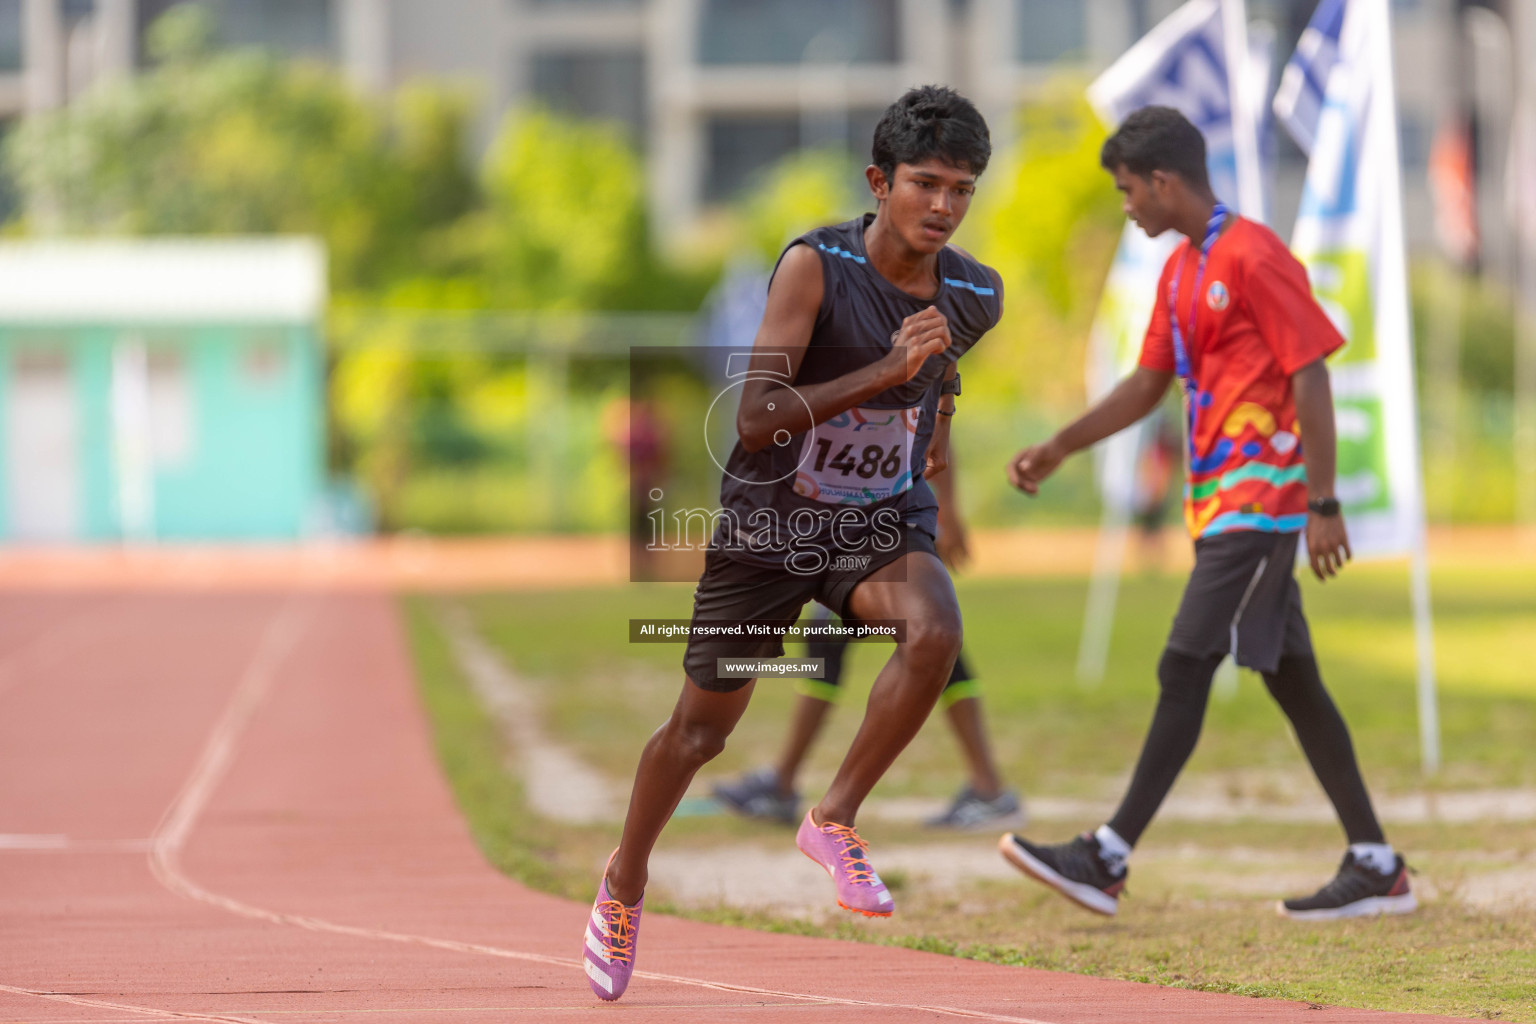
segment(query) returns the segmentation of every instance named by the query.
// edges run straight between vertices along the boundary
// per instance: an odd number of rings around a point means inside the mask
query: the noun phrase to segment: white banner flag
[[[1104,123],[1115,127],[1133,110],[1150,105],[1173,106],[1204,134],[1212,189],[1226,205],[1254,219],[1263,220],[1265,209],[1257,129],[1262,102],[1249,68],[1245,4],[1240,0],[1189,0],[1127,51],[1088,88],[1088,99]],[[1172,230],[1153,240],[1134,224],[1126,224],[1090,335],[1088,378],[1089,400],[1098,399],[1134,367],[1157,294],[1161,270],[1180,239]],[[1099,469],[1102,493],[1108,506],[1127,506],[1132,499],[1139,431],[1124,431],[1101,446]],[[1229,52],[1241,55],[1237,61],[1228,60]]]
[[[1292,249],[1308,270],[1316,297],[1345,337],[1347,345],[1330,360],[1338,442],[1336,493],[1345,509],[1352,548],[1357,555],[1409,555],[1418,670],[1417,688],[1423,768],[1431,776],[1439,769],[1440,747],[1408,292],[1391,41],[1389,0],[1345,0],[1335,61],[1327,72]]]
[[[1308,270],[1314,293],[1348,342],[1330,361],[1338,436],[1337,492],[1346,512],[1353,549],[1359,555],[1406,555],[1420,543],[1423,524],[1395,103],[1392,76],[1387,0],[1349,0],[1344,11],[1336,61],[1328,70],[1292,249]]]

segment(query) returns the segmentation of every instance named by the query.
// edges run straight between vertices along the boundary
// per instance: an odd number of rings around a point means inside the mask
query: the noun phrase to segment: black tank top
[[[813,332],[792,385],[823,383],[878,361],[889,353],[903,319],[932,305],[946,316],[954,344],[929,359],[915,377],[792,439],[749,453],[737,442],[728,460],[721,490],[722,515],[713,540],[729,557],[756,565],[784,567],[803,573],[859,566],[840,559],[887,549],[900,539],[894,527],[903,522],[937,535],[936,499],[922,476],[945,371],[997,322],[1000,305],[987,267],[947,245],[938,255],[939,290],[933,298],[918,298],[899,289],[876,270],[865,255],[864,234],[876,215],[867,213],[859,219],[807,232],[786,246],[805,245],[820,255],[825,286]]]

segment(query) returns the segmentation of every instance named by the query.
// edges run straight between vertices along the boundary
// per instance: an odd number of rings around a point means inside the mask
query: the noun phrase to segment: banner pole
[[[1105,675],[1128,536],[1132,501],[1129,492],[1110,487],[1104,490],[1104,507],[1097,539],[1076,669],[1079,684],[1090,688],[1100,683]],[[1142,429],[1139,424],[1106,441],[1102,456],[1106,462],[1105,477],[1113,481],[1133,480]]]
[[[1411,557],[1411,588],[1417,659],[1417,694],[1422,769],[1424,776],[1433,777],[1438,773],[1441,765],[1440,734],[1427,551],[1424,537],[1421,530]]]
[[[1427,778],[1436,775],[1441,764],[1440,737],[1422,472],[1415,376],[1411,344],[1404,354],[1401,381],[1410,448],[1402,484],[1408,535],[1412,538],[1410,580],[1417,664],[1416,684],[1422,771]],[[1369,22],[1381,29],[1370,37],[1374,48],[1372,92],[1390,113],[1389,131],[1382,131],[1378,143],[1385,153],[1387,172],[1382,183],[1384,205],[1379,238],[1379,259],[1384,263],[1377,281],[1391,283],[1377,292],[1378,324],[1390,320],[1406,332],[1411,330],[1408,307],[1406,261],[1401,186],[1401,167],[1397,134],[1398,115],[1394,80],[1390,6],[1388,0],[1352,0],[1369,4],[1373,16]]]

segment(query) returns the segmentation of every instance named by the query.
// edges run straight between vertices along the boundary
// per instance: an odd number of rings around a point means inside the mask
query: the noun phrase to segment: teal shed
[[[296,540],[312,532],[321,518],[325,484],[322,323],[326,301],[325,249],[315,240],[282,238],[10,242],[0,248],[0,543]]]

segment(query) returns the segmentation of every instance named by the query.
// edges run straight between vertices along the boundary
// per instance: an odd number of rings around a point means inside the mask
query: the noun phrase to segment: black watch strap
[[[941,395],[953,395],[957,396],[961,394],[961,380],[958,371],[953,378],[947,379],[942,382],[940,392]]]
[[[1340,504],[1336,497],[1326,497],[1313,499],[1308,502],[1309,511],[1323,517],[1330,517],[1337,516],[1340,511]]]

